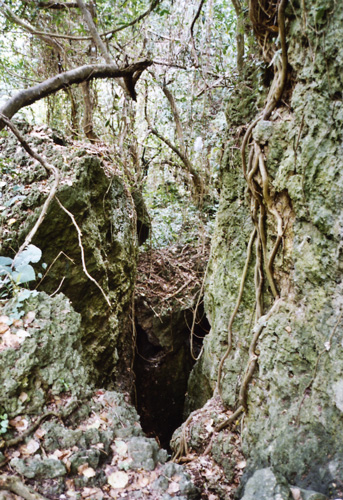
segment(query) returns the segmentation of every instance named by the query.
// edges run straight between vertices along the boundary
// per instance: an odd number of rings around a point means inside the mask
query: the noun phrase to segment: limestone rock
[[[55,395],[65,392],[67,387],[75,397],[86,396],[90,391],[90,382],[89,371],[84,362],[80,339],[80,315],[74,311],[68,299],[62,293],[50,298],[44,291],[34,295],[30,295],[27,300],[19,301],[16,297],[7,303],[3,309],[3,314],[13,321],[20,315],[25,319],[30,310],[35,312],[35,320],[26,326],[27,336],[19,348],[5,348],[0,351],[0,407],[4,413],[10,414],[12,418],[20,413],[41,411],[46,402],[48,389]],[[10,325],[14,336],[17,329]]]
[[[155,440],[151,438],[141,437],[134,437],[128,442],[128,446],[129,454],[133,461],[130,467],[134,469],[138,469],[142,468],[149,471],[153,470],[158,462],[164,463],[167,458],[167,454],[164,450],[160,450]]]
[[[320,34],[312,35],[306,30],[307,45],[302,43],[304,12],[298,2],[292,15],[288,13],[288,60],[293,76],[289,108],[281,103],[272,118],[272,135],[261,133],[262,122],[256,131],[256,139],[265,142],[263,151],[270,180],[269,187],[277,208],[283,215],[286,228],[283,246],[274,260],[274,274],[277,288],[283,299],[283,304],[264,327],[257,346],[258,361],[252,381],[248,389],[248,410],[245,416],[242,437],[244,454],[255,470],[269,466],[300,488],[339,498],[343,495],[343,452],[339,436],[343,435],[342,402],[343,356],[342,346],[343,324],[342,318],[343,176],[343,107],[342,103],[343,47],[336,42],[343,25],[343,2],[314,0],[306,11],[306,18],[315,22],[320,11]],[[190,411],[200,406],[215,387],[219,364],[227,347],[227,325],[236,302],[247,252],[247,243],[253,228],[240,155],[232,153],[230,143],[222,169],[221,198],[214,232],[205,293],[206,310],[211,324],[211,331],[205,339],[203,355],[193,370],[188,387]],[[254,266],[252,261],[247,274],[242,301],[233,326],[233,350],[223,366],[222,395],[227,408],[236,408],[238,392],[247,361],[252,332],[255,299]],[[258,115],[251,109],[249,117],[245,112],[251,105],[252,96],[245,96],[247,105],[241,119],[230,111],[244,107],[241,89],[235,89],[230,95],[227,117],[229,131],[235,134],[238,126],[245,126]],[[270,215],[266,224],[268,234],[267,251],[270,256],[276,235],[275,219]],[[313,60],[309,46],[312,42],[325,44],[325,49]],[[264,286],[264,311],[268,311],[273,301],[267,282]],[[253,88],[258,89],[258,81],[254,81]]]
[[[261,469],[255,472],[252,477],[248,480],[244,490],[244,494],[241,500],[290,500],[290,490],[285,479],[279,475],[275,474],[271,468],[264,469]]]
[[[33,479],[31,478],[44,479],[48,478],[52,479],[60,476],[64,476],[67,472],[65,466],[61,461],[54,459],[44,459],[38,458],[32,457],[34,458],[22,459],[12,459],[10,463],[13,468],[20,474],[27,478]]]
[[[78,232],[72,220],[55,199],[51,204],[44,220],[32,242],[43,251],[42,261],[36,267],[36,272],[44,276],[38,289],[51,294],[58,290],[65,294],[71,301],[75,309],[81,316],[80,338],[84,348],[84,355],[92,369],[93,379],[97,379],[100,385],[110,380],[123,390],[129,390],[132,380],[132,375],[129,370],[132,356],[130,311],[136,265],[137,239],[135,223],[135,205],[129,190],[120,176],[109,171],[96,156],[91,156],[85,151],[79,149],[76,153],[54,143],[50,132],[27,136],[28,141],[41,152],[43,150],[50,163],[59,168],[61,175],[57,196],[62,205],[71,213],[82,234],[80,242]],[[11,257],[14,249],[18,248],[37,219],[52,182],[19,146],[9,138],[1,138],[2,154],[9,161],[21,166],[15,174],[15,182],[8,180],[2,203],[7,207],[0,215],[0,220],[4,228],[1,255]],[[80,243],[83,248],[84,258],[82,263]],[[87,276],[87,272],[97,282],[99,286]],[[13,225],[6,224],[10,218],[14,221]],[[121,376],[116,378],[117,371],[121,371]],[[41,269],[41,263],[45,263],[45,269]],[[144,212],[143,208],[140,203],[140,212]]]

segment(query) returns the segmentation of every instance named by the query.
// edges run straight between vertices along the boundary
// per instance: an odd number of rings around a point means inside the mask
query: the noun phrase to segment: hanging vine
[[[247,185],[250,201],[250,208],[251,216],[254,227],[249,241],[246,260],[242,275],[238,297],[228,325],[228,347],[221,360],[219,365],[217,381],[217,391],[221,397],[221,383],[223,366],[232,349],[232,327],[241,303],[247,273],[252,253],[253,243],[256,238],[255,250],[256,254],[254,279],[255,283],[255,298],[256,306],[254,334],[250,345],[248,362],[239,393],[238,405],[243,411],[246,407],[247,388],[256,364],[257,359],[255,349],[259,336],[271,314],[279,302],[279,292],[276,285],[273,270],[273,264],[282,240],[286,225],[276,207],[275,198],[270,188],[270,183],[262,147],[252,136],[254,130],[259,121],[268,120],[280,99],[285,87],[287,76],[287,51],[285,35],[285,18],[284,11],[287,0],[282,0],[276,4],[267,0],[263,2],[250,0],[249,10],[255,34],[260,45],[265,59],[270,59],[271,43],[268,44],[270,33],[275,33],[273,20],[277,17],[277,31],[279,35],[281,47],[281,56],[279,58],[274,46],[274,77],[264,108],[257,118],[248,126],[242,142],[241,151],[242,169]],[[266,315],[264,323],[259,322],[263,312],[262,295],[263,282],[265,277],[274,300],[274,303]],[[276,240],[270,252],[268,252],[267,244],[266,221],[269,214],[275,219],[277,231]]]
[[[248,359],[240,386],[237,402],[232,415],[215,428],[213,432],[218,432],[236,421],[247,410],[247,393],[258,359],[256,348],[259,338],[269,319],[278,309],[282,301],[274,275],[274,261],[280,247],[287,223],[279,212],[276,205],[276,196],[272,189],[265,161],[263,146],[253,136],[254,129],[261,120],[268,120],[280,100],[284,90],[287,78],[287,67],[288,63],[285,30],[285,7],[288,0],[249,0],[249,13],[256,38],[261,48],[264,60],[274,65],[274,76],[264,108],[254,120],[248,126],[243,139],[241,149],[242,172],[246,181],[250,203],[250,213],[254,228],[251,233],[247,249],[247,254],[241,278],[237,300],[228,322],[227,348],[219,363],[215,393],[219,395],[223,403],[222,392],[222,377],[224,364],[232,350],[233,342],[233,327],[242,299],[248,270],[255,245],[255,267],[254,276],[255,298],[255,324],[252,331],[253,335],[250,343]],[[182,428],[179,448],[174,459],[178,459],[187,453],[186,436],[187,427],[191,421],[189,417]],[[274,220],[276,228],[276,241],[268,252],[267,221],[271,216]],[[263,286],[266,281],[274,301],[268,311],[264,313],[263,309]],[[281,51],[276,50],[276,46],[273,40],[277,34],[279,36]],[[210,452],[212,444],[212,439],[205,450],[205,454]]]

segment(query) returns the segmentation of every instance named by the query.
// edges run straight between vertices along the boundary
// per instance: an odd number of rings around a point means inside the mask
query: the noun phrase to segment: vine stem
[[[262,331],[266,327],[267,323],[270,318],[278,309],[281,303],[282,299],[277,298],[274,303],[268,312],[258,320],[253,330],[253,337],[250,344],[249,349],[249,358],[244,376],[241,384],[239,393],[238,400],[239,407],[246,409],[247,389],[252,377],[257,363],[258,357],[255,352],[256,346]]]
[[[221,379],[223,366],[225,361],[229,355],[231,351],[232,347],[232,329],[233,323],[238,311],[242,299],[244,288],[246,278],[250,260],[251,256],[253,243],[256,236],[257,232],[256,228],[254,228],[251,234],[247,250],[247,255],[240,283],[239,292],[234,310],[233,311],[229,320],[228,329],[228,346],[226,351],[221,359],[218,369],[218,373],[217,380],[216,389],[222,400],[221,391]]]
[[[80,250],[81,252],[81,257],[83,270],[88,279],[92,281],[98,288],[100,290],[108,305],[111,309],[111,304],[110,300],[99,283],[90,275],[87,269],[85,259],[84,250],[82,242],[82,234],[81,230],[78,225],[73,214],[63,205],[57,197],[55,198],[62,209],[70,218],[73,224],[77,231]]]

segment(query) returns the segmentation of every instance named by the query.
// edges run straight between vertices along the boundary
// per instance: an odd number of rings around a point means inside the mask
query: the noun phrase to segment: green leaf
[[[13,259],[12,259],[8,257],[6,257],[0,256],[0,266],[8,266],[12,265]]]
[[[30,262],[34,263],[38,262],[41,258],[42,254],[42,252],[39,248],[32,244],[30,244],[29,246],[16,257],[14,261],[14,265],[16,269],[20,266],[23,266],[29,264]]]
[[[16,282],[18,284],[27,283],[27,282],[35,280],[35,272],[32,266],[27,264],[16,267],[16,271],[13,272],[13,278]]]
[[[38,293],[36,290],[30,290],[24,289],[26,290],[22,290],[16,297],[16,302],[18,302],[19,303],[24,301],[30,297],[34,297],[39,294]],[[18,306],[21,307],[21,306],[22,305]]]
[[[0,276],[6,275],[10,275],[12,274],[12,270],[11,267],[5,266],[0,264]]]

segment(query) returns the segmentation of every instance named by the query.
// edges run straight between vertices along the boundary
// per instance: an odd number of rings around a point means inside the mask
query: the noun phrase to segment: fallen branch
[[[59,419],[66,418],[73,413],[79,404],[79,400],[72,400],[66,407],[65,409],[60,412],[50,411],[46,412],[37,419],[35,423],[34,423],[25,431],[19,435],[9,440],[0,442],[0,448],[7,448],[15,446],[21,442],[27,437],[33,433],[41,424],[43,420],[50,416],[54,416]]]
[[[196,279],[193,275],[192,277],[185,282],[180,288],[173,293],[168,295],[164,297],[163,296],[162,302],[165,301],[166,301],[174,297],[180,293],[183,290],[193,281]]]
[[[61,414],[53,411],[48,411],[39,417],[36,422],[32,425],[25,431],[16,437],[0,443],[0,448],[6,448],[10,447],[15,446],[21,442],[27,437],[30,435],[39,427],[43,420],[50,416],[54,416],[58,418],[61,418]]]
[[[34,491],[31,487],[26,486],[21,480],[14,476],[0,475],[0,490],[8,490],[26,500],[48,500],[47,498]]]

